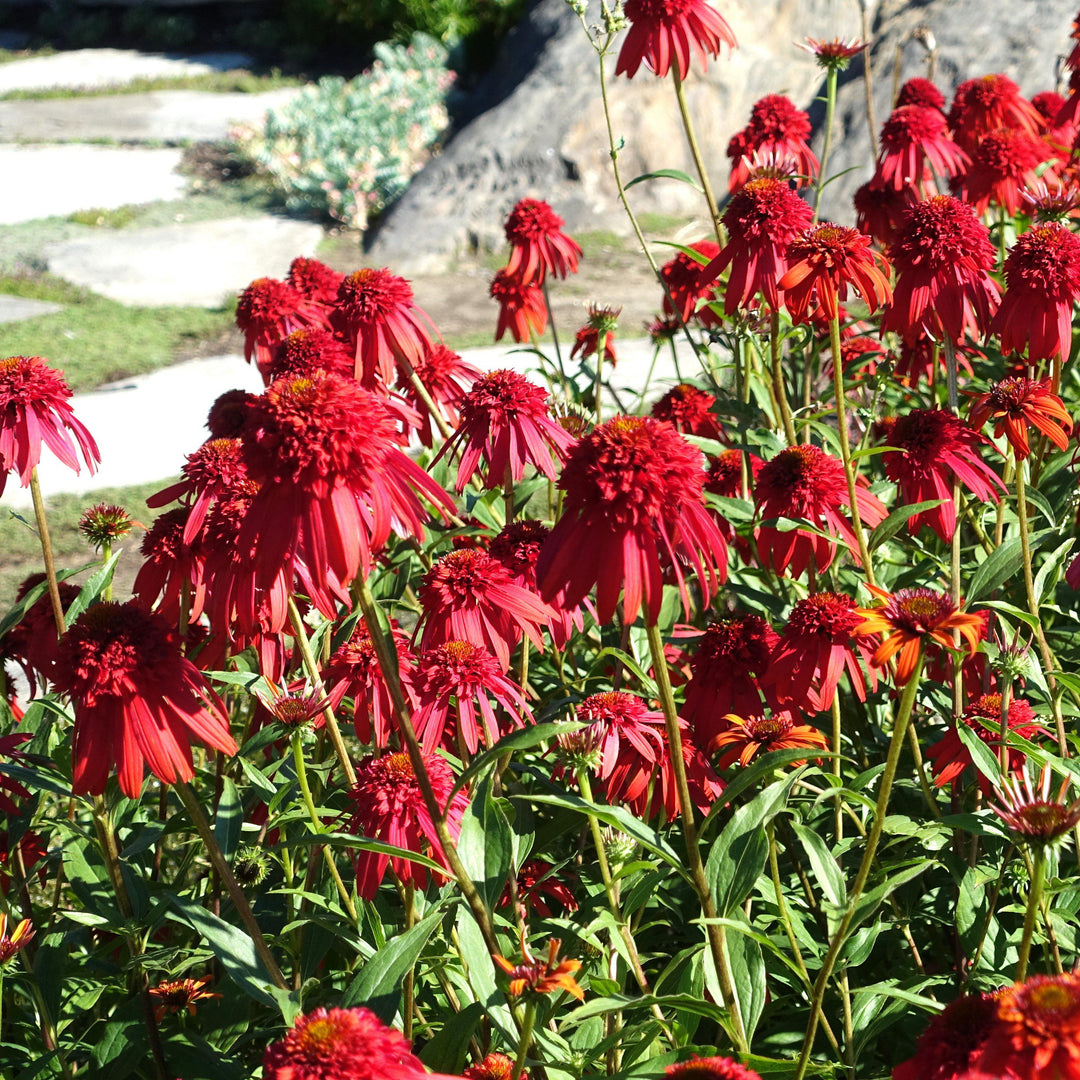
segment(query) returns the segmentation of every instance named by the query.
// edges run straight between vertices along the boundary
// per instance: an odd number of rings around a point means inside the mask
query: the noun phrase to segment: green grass
[[[293,76],[286,76],[276,69],[267,74],[256,74],[244,69],[181,76],[138,78],[122,84],[84,88],[56,87],[15,90],[0,94],[0,101],[87,98],[124,94],[143,93],[160,90],[195,90],[205,92],[234,93],[258,93],[277,89],[304,85],[305,79]],[[10,59],[23,58],[15,53]]]
[[[212,310],[190,307],[129,308],[45,273],[0,275],[0,293],[65,304],[64,310],[3,326],[3,355],[41,355],[63,370],[73,391],[89,390],[104,383],[168,366],[206,340],[226,337],[233,325],[235,306]]]

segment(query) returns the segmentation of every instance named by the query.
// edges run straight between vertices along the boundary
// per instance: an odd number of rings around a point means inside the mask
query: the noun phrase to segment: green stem
[[[819,219],[821,196],[826,177],[826,167],[831,148],[832,134],[837,93],[838,69],[834,66],[830,66],[827,72],[826,85],[826,111],[824,127],[824,140],[817,181],[815,187],[815,206],[813,218],[814,223]],[[834,364],[839,355],[834,349]]]
[[[36,465],[31,471],[30,486],[40,544],[41,546],[49,594],[58,637],[62,637],[66,629],[64,612],[61,603],[44,503]]]
[[[1022,982],[1026,976],[1035,923],[1038,915],[1042,896],[1045,876],[1045,850],[1041,847],[1037,847],[1032,852],[1033,866],[1021,941],[1019,949],[1015,981]]]
[[[548,280],[546,274],[542,283],[542,288],[547,309],[549,322],[559,375],[564,395],[569,402],[571,396],[569,382],[564,368],[559,338],[557,332],[555,316],[550,300]]]
[[[780,320],[778,311],[771,314],[770,333],[770,361],[773,391],[777,407],[778,414],[775,418],[778,426],[782,426],[789,446],[797,445],[792,413],[788,402],[781,363],[780,336]]]
[[[685,94],[683,83],[677,62],[671,68],[676,97],[683,126],[717,239],[718,244],[723,247],[726,241],[717,202],[714,195],[698,142]]]
[[[515,1061],[511,1075],[511,1080],[519,1080],[531,1042],[535,1022],[536,1008],[535,1002],[530,1001],[526,1004]]]
[[[874,821],[865,841],[862,858],[856,878],[849,892],[846,911],[830,942],[829,948],[814,985],[810,1017],[793,1080],[803,1080],[810,1062],[816,1030],[821,1017],[825,993],[841,949],[845,943],[855,915],[857,904],[865,888],[881,837],[899,761],[922,673],[924,658],[921,652],[915,668],[904,689],[899,703],[875,809]]]
[[[743,1054],[749,1050],[726,952],[724,928],[717,923],[717,911],[702,863],[693,806],[685,765],[680,728],[660,632],[655,622],[649,622],[646,628],[661,705],[664,714],[670,761],[675,778],[680,812],[683,822],[685,843],[692,882],[705,916],[707,936],[725,1007],[730,1014],[737,1050]]]

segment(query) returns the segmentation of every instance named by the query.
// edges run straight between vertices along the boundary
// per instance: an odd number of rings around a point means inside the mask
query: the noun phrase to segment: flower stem
[[[798,445],[791,411],[786,392],[781,363],[780,338],[780,320],[778,311],[771,314],[770,333],[770,360],[773,389],[779,414],[775,419],[782,425],[789,446]]]
[[[726,241],[718,207],[705,166],[689,109],[678,64],[671,64],[671,71],[678,105],[683,126],[702,188],[718,243],[722,248]]]
[[[861,23],[861,35],[864,43],[863,58],[863,71],[869,139],[872,157],[876,158],[878,151],[877,147],[876,134],[877,127],[873,102],[872,83],[872,73],[870,55],[871,36],[869,18],[869,5],[868,0],[859,0]]]
[[[1032,852],[1033,864],[1027,905],[1018,957],[1015,981],[1022,982],[1026,976],[1035,923],[1038,915],[1043,891],[1045,876],[1045,850],[1041,847],[1037,847]]]
[[[899,703],[875,809],[874,819],[863,848],[863,856],[854,882],[849,892],[847,908],[830,942],[829,948],[814,985],[810,1017],[793,1080],[803,1080],[808,1069],[818,1022],[821,1017],[825,993],[841,949],[846,940],[854,918],[857,905],[867,882],[881,836],[901,751],[906,740],[907,730],[925,662],[922,652],[904,689]]]
[[[816,224],[819,216],[821,197],[826,178],[826,167],[831,148],[833,124],[837,94],[838,68],[831,64],[827,71],[826,82],[826,111],[824,125],[824,140],[817,181],[815,187],[815,206],[813,220]],[[834,351],[834,364],[839,354]]]
[[[536,1003],[530,1000],[525,1007],[516,1056],[510,1080],[519,1080],[532,1039],[536,1012]]]
[[[51,543],[37,469],[36,465],[31,471],[30,486],[39,538],[41,546],[49,594],[58,637],[63,636],[66,630],[64,614],[60,599]]]
[[[700,854],[693,804],[688,783],[678,718],[659,629],[653,621],[647,624],[647,635],[667,733],[669,755],[675,779],[691,878],[705,917],[707,935],[725,1007],[730,1014],[737,1050],[742,1054],[748,1050],[744,1027],[734,991],[732,977],[726,952],[724,928],[717,923],[717,909],[708,884]]]
[[[287,983],[267,944],[250,906],[225,857],[194,793],[184,781],[175,781],[173,787],[188,813],[202,840],[211,863],[220,880],[224,883],[236,910],[272,982],[280,989],[287,989]]]
[[[830,319],[830,337],[833,366],[834,393],[841,454],[847,485],[853,532],[859,549],[860,559],[869,584],[876,585],[869,551],[858,509],[857,494],[857,471],[851,455],[846,408],[839,316]]]
[[[564,368],[560,344],[557,332],[555,316],[551,305],[548,281],[546,274],[542,283],[542,288],[547,309],[549,322],[560,380],[564,393],[569,401],[570,395],[569,382]]]

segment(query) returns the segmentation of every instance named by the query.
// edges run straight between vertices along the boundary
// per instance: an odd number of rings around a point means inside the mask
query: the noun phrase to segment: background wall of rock
[[[501,221],[514,202],[525,195],[544,197],[559,209],[571,229],[596,228],[629,231],[611,178],[594,52],[577,18],[563,0],[538,0],[504,44],[495,67],[470,98],[465,119],[441,155],[426,166],[373,235],[369,256],[409,274],[440,272],[462,253],[501,244]],[[966,78],[999,71],[1012,77],[1028,95],[1054,87],[1057,58],[1064,53],[1078,0],[1029,0],[989,4],[981,0],[868,0],[874,46],[871,60],[876,124],[889,113],[898,53],[901,79],[927,73],[927,50],[912,36],[918,27],[929,28],[937,44],[935,80],[947,96]],[[737,35],[739,48],[710,63],[704,75],[697,67],[684,85],[718,197],[727,184],[727,141],[746,124],[752,104],[767,92],[785,92],[821,126],[825,109],[815,99],[824,86],[819,67],[796,43],[807,38],[859,37],[859,0],[726,0],[717,4]],[[694,172],[669,83],[643,70],[632,80],[613,78],[617,45],[606,62],[615,135],[625,141],[619,158],[624,180],[665,167]],[[851,194],[872,172],[861,58],[842,76],[829,174],[856,168],[827,188],[824,214],[849,221]],[[679,182],[661,179],[634,187],[631,196],[635,210],[682,214],[702,213],[700,197]]]

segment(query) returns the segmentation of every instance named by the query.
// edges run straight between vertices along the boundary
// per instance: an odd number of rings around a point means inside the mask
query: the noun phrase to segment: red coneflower
[[[582,249],[572,238],[562,232],[564,221],[546,201],[527,197],[519,201],[512,209],[505,223],[505,235],[512,249],[505,273],[523,283],[542,284],[547,274],[562,278],[577,272],[578,260],[582,254]]]
[[[284,1038],[269,1045],[263,1055],[263,1080],[343,1080],[347,1077],[362,1077],[366,1080],[456,1080],[445,1075],[429,1073],[419,1059],[412,1054],[409,1041],[399,1032],[387,1026],[366,1008],[328,1009],[320,1007],[305,1015],[299,1016]]]
[[[574,344],[570,354],[572,359],[580,355],[582,361],[593,355],[599,354],[601,362],[610,362],[614,368],[618,360],[614,348],[614,333],[617,328],[617,320],[622,307],[603,307],[589,303],[587,310],[587,323],[576,332]]]
[[[415,679],[417,703],[412,720],[426,751],[431,752],[441,744],[449,750],[459,752],[463,746],[473,756],[481,742],[489,749],[501,736],[533,719],[520,687],[506,677],[498,659],[482,646],[468,641],[452,640],[424,652],[419,657]],[[507,719],[500,723],[491,701],[504,709]],[[452,716],[457,722],[448,724]]]
[[[996,1023],[997,1003],[1002,991],[961,996],[954,1000],[932,1019],[918,1039],[915,1056],[892,1069],[891,1080],[976,1080],[983,1075],[975,1066]]]
[[[1001,129],[1015,129],[1034,136],[1041,132],[1042,120],[1040,113],[1021,95],[1018,85],[1003,74],[988,74],[962,83],[957,89],[948,116],[949,125],[958,143],[971,153],[975,150],[984,134]]]
[[[939,109],[915,105],[904,105],[895,109],[885,121],[880,132],[880,147],[875,176],[880,185],[897,191],[917,188],[923,181],[928,167],[940,177],[951,177],[963,171],[970,163],[970,156],[953,141],[943,114]]]
[[[1026,212],[1030,214],[1036,222],[1062,221],[1074,216],[1080,203],[1080,189],[1073,178],[1058,179],[1053,188],[1040,181],[1022,195],[1029,208]]]
[[[167,783],[190,780],[194,774],[190,745],[192,740],[230,755],[237,752],[224,707],[191,662],[181,653],[179,637],[163,618],[131,603],[103,602],[80,614],[60,643],[55,678],[56,688],[70,697],[76,714],[72,745],[74,794],[103,794],[112,765],[117,766],[120,789],[131,799],[139,798],[146,764],[155,777]]]
[[[997,999],[996,1014],[982,1053],[974,1064],[981,1075],[1015,1077],[1019,1080],[1080,1080],[1080,974],[1069,972],[1052,976],[1034,976],[1001,992]]]
[[[778,94],[769,94],[757,101],[752,108],[749,124],[730,141],[726,152],[733,165],[729,179],[729,191],[734,192],[751,178],[750,159],[755,155],[774,155],[777,159],[789,158],[793,162],[800,184],[812,182],[819,172],[819,161],[810,148],[811,125],[808,113],[797,108],[788,97]]]
[[[970,752],[959,736],[955,723],[951,723],[945,735],[926,750],[926,757],[931,761],[935,785],[939,787],[958,782],[961,775],[968,767],[973,768],[973,760]],[[1002,694],[998,693],[981,694],[964,709],[960,720],[997,754],[1001,745]],[[1007,719],[1007,729],[1029,740],[1045,731],[1038,723],[1029,703],[1020,697],[1010,700]],[[1008,751],[1008,771],[1012,773],[1021,768],[1025,760],[1024,753],[1010,747]],[[984,794],[990,795],[990,781],[976,770],[976,778]]]
[[[1061,399],[1051,392],[1051,379],[1033,380],[1018,376],[1010,376],[993,385],[989,392],[977,396],[972,404],[969,420],[972,427],[978,430],[991,418],[995,424],[994,431],[995,437],[1005,436],[1019,460],[1026,458],[1030,452],[1028,425],[1032,425],[1062,451],[1067,449],[1073,425]]]
[[[710,394],[689,383],[679,383],[653,404],[650,414],[656,419],[668,421],[681,433],[723,441],[725,437],[717,417],[710,411],[716,400],[715,395]]]
[[[1015,216],[1023,204],[1022,194],[1024,189],[1038,182],[1040,165],[1054,154],[1042,139],[1017,130],[1005,129],[985,134],[974,151],[969,166],[953,178],[949,186],[952,191],[974,207],[977,213],[984,214],[991,204],[1005,210],[1009,216]],[[1048,169],[1044,175],[1049,182],[1057,178],[1055,173]]]
[[[445,858],[432,820],[426,807],[409,755],[403,751],[364,760],[357,768],[357,782],[349,794],[354,808],[347,828],[352,833],[424,855],[445,866]],[[427,885],[428,871],[424,866],[402,857],[393,857],[381,852],[359,851],[356,856],[357,891],[364,899],[373,900],[389,864],[401,882],[412,882],[421,889]],[[451,797],[455,779],[450,766],[440,754],[423,754],[424,765],[437,801],[442,808],[447,827],[455,840],[459,834],[463,815],[469,804],[466,791],[458,791]]]
[[[316,258],[298,256],[292,260],[287,276],[288,283],[307,298],[327,306],[332,306],[336,304],[339,288],[344,276]]]
[[[697,577],[706,602],[726,575],[726,545],[704,504],[702,457],[669,423],[649,418],[619,416],[596,428],[573,445],[558,484],[566,494],[563,513],[544,546],[536,570],[544,600],[557,600],[564,608],[577,606],[593,586],[597,586],[597,620],[609,623],[623,591],[623,616],[628,625],[644,604],[650,623],[659,617],[665,567],[675,573],[685,606],[689,606],[682,566],[687,564]]]
[[[868,644],[859,640],[853,631],[863,620],[851,596],[821,591],[795,603],[770,659],[764,682],[773,701],[802,709],[808,705],[816,712],[830,709],[840,679],[846,670],[850,677],[852,688],[860,700],[865,700],[865,681],[858,657],[869,663],[872,651]],[[870,669],[871,680],[876,684],[876,672]]]
[[[976,339],[987,333],[1000,293],[989,275],[996,263],[996,252],[988,232],[971,207],[951,196],[938,195],[912,206],[904,219],[888,255],[898,274],[892,303],[886,307],[881,324],[882,331],[892,330],[911,340],[924,332],[935,339],[944,334],[959,342],[968,328]]]
[[[741,1065],[730,1058],[713,1057],[705,1058],[694,1056],[686,1061],[668,1066],[665,1070],[665,1076],[671,1080],[762,1080],[760,1074],[746,1066]]]
[[[889,265],[885,258],[871,248],[871,240],[855,229],[826,222],[817,224],[792,240],[787,249],[786,260],[789,268],[777,285],[794,322],[806,322],[812,300],[830,321],[839,317],[839,301],[846,300],[850,287],[861,297],[871,313],[893,297],[889,282]]]
[[[514,484],[523,479],[525,463],[530,463],[553,481],[559,472],[557,466],[575,439],[550,417],[548,410],[549,393],[511,369],[500,369],[478,379],[460,401],[460,425],[440,451],[439,458],[460,446],[461,454],[455,488],[461,493],[476,473],[481,458],[488,468],[482,480],[487,488],[500,487],[505,483],[508,471]]]
[[[1002,353],[1026,352],[1029,362],[1060,356],[1064,362],[1071,354],[1073,305],[1080,295],[1080,238],[1064,225],[1054,221],[1036,225],[1018,238],[1005,260],[1006,291],[990,329],[991,333],[1000,335]]]
[[[834,69],[844,70],[852,59],[866,49],[867,43],[855,38],[847,39],[837,38],[826,40],[808,37],[805,42],[795,42],[796,46],[814,55],[820,67],[826,70]]]
[[[465,1068],[462,1074],[463,1080],[512,1080],[515,1064],[514,1060],[505,1054],[497,1052],[490,1052],[479,1063]],[[519,1080],[529,1080],[528,1070],[522,1070],[519,1074]]]
[[[730,316],[740,307],[747,306],[760,292],[773,312],[780,307],[778,282],[788,269],[786,254],[788,244],[812,223],[813,213],[809,205],[796,194],[787,182],[776,177],[762,176],[750,181],[732,196],[722,218],[730,239],[719,254],[703,269],[699,282],[702,288],[714,281],[727,267],[731,267],[725,293],[725,312]]]
[[[237,327],[245,334],[244,356],[249,363],[254,359],[260,373],[265,378],[273,356],[272,348],[295,330],[308,326],[326,326],[326,314],[324,306],[309,299],[288,283],[270,278],[259,278],[247,286],[239,296],[235,318]]]
[[[812,444],[786,448],[767,462],[756,476],[754,496],[763,522],[778,518],[802,519],[819,529],[838,535],[848,546],[854,559],[858,560],[857,547],[850,519],[841,512],[849,497],[842,462]],[[803,528],[793,528],[783,532],[773,525],[763,525],[758,528],[757,548],[759,561],[782,575],[790,571],[795,578],[802,576],[812,561],[818,573],[829,568],[835,555],[836,541]],[[863,524],[872,528],[888,516],[885,506],[863,486],[856,489],[857,512]]]
[[[708,305],[717,298],[715,286],[707,283],[702,286],[701,277],[703,266],[719,254],[720,248],[716,241],[700,240],[688,246],[703,257],[703,261],[698,261],[682,250],[660,268],[660,275],[667,288],[667,293],[664,297],[662,311],[668,316],[679,315],[683,323],[689,323],[693,318],[706,328],[719,326],[722,320]],[[700,301],[707,301],[699,307]]]
[[[738,45],[731,28],[708,0],[626,0],[623,10],[631,25],[619,53],[615,74],[626,73],[630,79],[636,74],[642,62],[658,76],[665,77],[674,62],[681,79],[685,79],[689,71],[692,53],[697,55],[704,70],[707,63],[707,53],[717,57],[723,43],[733,48]]]
[[[206,989],[214,976],[207,974],[198,979],[189,978],[163,981],[148,989],[148,994],[159,1002],[154,1012],[155,1020],[160,1021],[168,1014],[186,1013],[189,1017],[196,1015],[197,1002],[221,998],[222,994]]]
[[[872,609],[857,609],[864,620],[854,629],[857,634],[880,634],[884,638],[873,654],[872,663],[881,668],[897,653],[896,683],[900,686],[909,680],[914,671],[919,655],[932,646],[953,648],[952,630],[956,630],[965,640],[969,654],[974,656],[982,636],[984,624],[981,616],[960,611],[946,593],[925,588],[902,589],[892,594],[878,587],[867,585],[870,591],[881,603]]]
[[[908,524],[913,536],[925,522],[947,543],[951,540],[956,524],[956,508],[952,498],[953,479],[957,479],[980,500],[997,502],[1005,488],[999,477],[979,456],[979,448],[988,442],[983,436],[969,428],[954,414],[941,409],[915,409],[895,418],[889,418],[883,426],[885,444],[898,448],[882,454],[886,475],[899,485],[901,497],[907,504],[940,499],[940,505],[912,515]]]
[[[896,101],[896,107],[913,106],[936,109],[944,112],[945,102],[945,97],[937,86],[930,80],[919,77],[914,77],[906,81],[899,90]]]
[[[0,812],[14,816],[19,814],[19,808],[14,799],[30,799],[30,792],[13,778],[4,774],[0,774]],[[21,743],[32,738],[30,732],[16,732],[11,734],[0,736],[0,763],[7,763],[24,766],[30,763],[27,758],[18,748]]]
[[[433,348],[429,329],[438,336],[429,317],[415,304],[413,291],[408,281],[392,273],[389,269],[362,268],[345,277],[340,284],[337,296],[336,316],[350,341],[354,342],[355,377],[370,388],[377,375],[387,387],[395,384],[395,364],[417,366]]]
[[[856,212],[856,229],[884,246],[894,243],[900,224],[904,217],[917,200],[917,194],[913,188],[905,188],[898,191],[874,178],[857,189],[853,196],[853,205]]]
[[[500,305],[495,341],[500,341],[508,329],[515,342],[530,341],[534,335],[539,338],[547,327],[548,310],[542,289],[537,283],[523,281],[509,274],[506,269],[501,269],[491,282],[490,294]]]
[[[35,935],[35,931],[29,918],[23,918],[9,935],[8,930],[8,915],[4,912],[0,917],[0,966],[5,964],[31,941]]]
[[[187,616],[189,623],[197,620],[202,613],[206,597],[206,582],[203,569],[204,561],[200,545],[187,544],[183,539],[190,514],[188,507],[176,507],[158,516],[143,537],[140,548],[144,561],[135,578],[131,593],[146,607],[156,606],[159,613],[172,622],[179,622],[181,598],[186,590],[189,608]]]
[[[16,471],[23,487],[30,486],[32,470],[39,464],[43,442],[66,466],[80,473],[80,455],[92,475],[101,459],[97,445],[87,428],[76,418],[68,400],[73,396],[61,373],[50,367],[42,357],[15,356],[0,360],[0,496],[4,490],[9,472]]]
[[[514,583],[509,573],[499,561],[480,549],[472,548],[453,551],[439,559],[425,575],[418,595],[424,610],[416,631],[422,631],[421,647],[430,649],[450,641],[467,641],[486,648],[497,656],[505,672],[509,667],[511,650],[524,633],[539,650],[543,648],[540,627],[549,622],[552,610],[532,592]]]
[[[517,875],[517,902],[526,919],[531,910],[542,918],[551,918],[553,913],[547,899],[553,900],[568,912],[577,911],[579,906],[575,897],[562,878],[556,876],[556,870],[551,864],[539,859],[531,859],[522,866]],[[507,907],[513,902],[509,882],[499,901],[499,907]],[[467,1070],[463,1075],[467,1077],[474,1075]]]
[[[1001,819],[1014,838],[1027,845],[1048,845],[1068,836],[1080,820],[1080,800],[1065,802],[1065,794],[1069,785],[1068,778],[1063,779],[1056,793],[1051,792],[1052,773],[1048,764],[1042,767],[1037,787],[1032,785],[1026,763],[1020,769],[1001,779],[998,789],[1001,805],[991,807]]]
[[[445,419],[451,427],[457,424],[461,400],[471,385],[482,376],[482,372],[440,342],[419,363],[413,365],[417,378],[435,404],[440,408]],[[422,418],[418,436],[424,446],[433,446],[432,417],[427,406],[406,374],[401,372],[395,387]]]
[[[665,753],[664,717],[662,713],[648,709],[645,702],[635,695],[618,691],[609,691],[586,697],[576,708],[577,719],[591,725],[586,737],[596,748],[599,760],[596,771],[607,801],[613,805],[634,803],[644,795]]]
[[[211,439],[238,437],[246,423],[251,403],[257,400],[257,395],[235,388],[220,395],[215,400],[208,413],[206,424]]]
[[[917,386],[921,380],[932,382],[943,377],[944,360],[940,344],[924,333],[920,333],[912,339],[902,338],[898,352],[890,353],[894,366],[894,375],[904,386]],[[954,348],[958,371],[970,377],[974,375],[973,358],[984,360],[986,355],[965,340],[963,344],[957,343]]]
[[[272,359],[266,374],[269,383],[286,376],[309,375],[319,369],[352,379],[355,367],[353,351],[341,337],[327,329],[316,327],[294,331],[274,347]]]
[[[727,769],[737,760],[742,767],[748,765],[758,753],[767,753],[778,750],[804,748],[826,750],[828,746],[825,736],[818,730],[808,725],[796,725],[791,712],[774,710],[768,717],[760,715],[743,718],[736,715],[728,715],[723,718],[730,726],[711,741],[710,750],[724,751],[717,765],[721,769]]]

